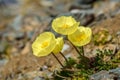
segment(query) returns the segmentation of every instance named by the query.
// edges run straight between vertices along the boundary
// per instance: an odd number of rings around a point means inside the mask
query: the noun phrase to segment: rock
[[[119,75],[119,79],[120,77],[120,68],[115,69],[109,70],[110,75],[111,74],[114,74]]]
[[[7,38],[8,40],[9,41],[20,40],[24,38],[26,36],[24,34],[26,33],[19,31],[8,31],[10,32],[6,32],[3,36]]]
[[[113,69],[108,71],[101,71],[90,76],[90,80],[120,80],[120,68],[115,68],[117,69]]]
[[[96,18],[95,21],[99,21],[107,19],[107,16],[104,14],[103,13],[99,14]]]
[[[37,76],[37,77],[34,78],[34,80],[46,80],[42,77]]]
[[[40,4],[45,7],[49,7],[54,5],[54,0],[40,0]]]
[[[17,0],[0,0],[0,5],[3,4],[7,4],[5,5],[12,4],[13,4],[17,2]]]
[[[48,68],[45,64],[42,68],[42,71],[49,69]]]
[[[23,17],[22,15],[19,15],[15,17],[10,25],[10,28],[11,26],[14,30],[19,31],[22,29],[22,25],[23,21],[22,23]]]
[[[7,63],[9,61],[7,59],[3,59],[1,60],[0,61],[0,67],[1,67]]]
[[[71,47],[67,44],[64,44],[62,51],[61,50],[62,53],[70,48]]]
[[[16,32],[15,38],[16,40],[20,40],[24,38],[25,36],[23,35],[26,35],[22,32]]]
[[[97,0],[78,0],[80,4],[90,4],[96,1]]]
[[[27,36],[29,40],[31,40],[34,34],[34,31],[29,31],[28,33],[27,31]]]
[[[80,24],[84,26],[85,26],[91,23],[91,21],[92,23],[95,17],[94,14],[87,12],[81,12],[74,15],[74,16],[79,22],[80,20]]]
[[[21,53],[22,54],[24,55],[30,52],[30,46],[31,46],[29,42],[25,43],[27,44],[23,44],[23,47],[25,48],[22,48]]]
[[[92,7],[92,5],[81,5],[77,3],[76,3],[72,5],[71,5],[69,9],[69,11],[71,11],[75,9],[79,9],[79,10],[83,9],[88,10],[86,9],[91,9]]]
[[[91,23],[92,21],[93,23],[94,18],[94,14],[89,14],[85,15],[85,18],[83,18],[82,22],[81,20],[81,25],[84,25],[85,26]]]

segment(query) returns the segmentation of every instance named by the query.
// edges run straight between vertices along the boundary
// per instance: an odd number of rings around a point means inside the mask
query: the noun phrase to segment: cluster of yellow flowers
[[[81,26],[79,27],[80,22],[77,22],[73,17],[69,16],[63,16],[59,17],[53,20],[52,24],[52,28],[58,33],[65,35],[67,35],[68,39],[73,45],[78,46],[83,46],[89,43],[91,39],[92,32],[90,28]],[[32,45],[33,53],[34,55],[39,57],[42,56],[46,56],[52,52],[55,54],[55,53],[59,53],[62,50],[64,42],[62,37],[56,38],[55,37],[53,33],[49,32],[43,32],[45,33],[41,33],[36,39],[33,43]]]

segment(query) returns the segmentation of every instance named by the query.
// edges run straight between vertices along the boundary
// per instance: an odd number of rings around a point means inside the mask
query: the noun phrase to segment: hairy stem
[[[73,45],[71,41],[68,40],[72,45],[79,55],[82,56],[80,53],[80,52],[77,48],[77,47]]]
[[[52,54],[56,59],[62,67],[64,67],[60,60],[56,57],[54,53],[52,51]]]
[[[84,47],[83,46],[81,47],[82,53],[83,57],[85,55],[84,52]]]
[[[60,52],[60,53],[65,60],[67,62],[68,62],[67,58],[64,56],[62,52]]]

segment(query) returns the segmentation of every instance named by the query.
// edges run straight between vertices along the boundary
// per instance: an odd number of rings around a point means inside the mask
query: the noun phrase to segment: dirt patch
[[[105,20],[104,20],[96,25],[97,26],[95,26],[92,28],[96,30],[93,32],[95,32],[101,28],[105,28],[109,30],[110,33],[114,33],[118,31],[120,31],[120,15],[118,15],[114,18],[112,18]]]

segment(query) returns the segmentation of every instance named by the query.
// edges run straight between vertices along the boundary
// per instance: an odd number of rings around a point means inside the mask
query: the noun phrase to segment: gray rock
[[[94,2],[96,0],[78,0],[80,4],[90,4]]]
[[[117,69],[113,69],[108,71],[103,70],[105,71],[101,71],[90,76],[90,80],[120,80],[120,68],[115,68]]]
[[[35,80],[46,80],[43,78],[38,76],[33,79]]]
[[[4,66],[8,61],[7,59],[1,59],[0,62],[0,67]]]
[[[15,17],[13,21],[10,25],[10,28],[11,26],[14,30],[19,31],[22,29],[22,25],[23,21],[22,23],[23,19],[23,16],[21,15],[19,15]]]
[[[10,31],[6,32],[3,36],[5,37],[10,41],[16,40],[20,40],[24,38],[25,34],[24,32],[20,31]]]

